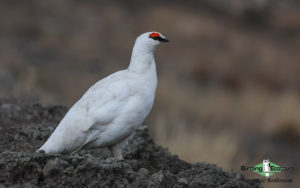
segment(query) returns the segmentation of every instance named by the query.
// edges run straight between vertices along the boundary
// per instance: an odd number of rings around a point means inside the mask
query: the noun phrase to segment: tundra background
[[[294,0],[285,1],[273,0],[236,0],[224,1],[220,0],[184,1],[175,0],[161,1],[156,0],[102,1],[91,0],[85,1],[68,0],[64,1],[55,0],[33,1],[1,0],[0,5],[0,94],[2,98],[14,97],[40,101],[45,104],[62,104],[70,106],[93,84],[100,79],[116,71],[127,67],[135,38],[141,33],[154,30],[160,32],[169,38],[171,42],[167,45],[161,45],[157,51],[156,58],[158,73],[158,86],[156,100],[153,110],[146,122],[150,127],[156,142],[168,148],[173,153],[190,162],[202,161],[217,164],[225,169],[240,172],[240,165],[256,165],[266,158],[278,165],[300,167],[300,141],[300,1]],[[290,173],[281,173],[275,176],[293,178],[293,186],[298,187],[300,175],[297,171]],[[265,187],[286,187],[286,184],[264,184]],[[258,177],[251,172],[243,174],[247,177]]]

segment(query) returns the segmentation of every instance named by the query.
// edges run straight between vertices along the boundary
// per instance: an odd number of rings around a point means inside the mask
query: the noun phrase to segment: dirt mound
[[[85,150],[74,156],[62,155],[48,155],[34,152],[47,138],[66,112],[67,108],[60,106],[43,106],[39,104],[28,103],[18,100],[0,100],[0,187],[12,186],[15,187],[260,187],[260,185],[245,183],[241,175],[231,172],[225,172],[220,168],[215,165],[202,163],[190,164],[181,160],[176,156],[171,155],[167,150],[154,144],[153,140],[149,136],[147,126],[141,126],[136,132],[131,140],[129,145],[124,151],[125,161],[119,161],[115,160],[107,149]]]

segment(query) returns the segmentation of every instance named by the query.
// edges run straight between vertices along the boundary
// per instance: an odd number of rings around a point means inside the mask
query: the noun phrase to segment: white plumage
[[[159,33],[153,32],[149,32],[141,35],[137,38],[133,50],[129,68],[110,75],[94,84],[70,109],[46,142],[38,151],[42,150],[48,153],[74,153],[83,148],[106,147],[111,148],[114,156],[119,159],[123,159],[121,152],[123,147],[127,144],[127,139],[143,122],[151,110],[154,101],[157,84],[156,67],[153,52],[155,48],[159,43],[168,41],[164,36]]]

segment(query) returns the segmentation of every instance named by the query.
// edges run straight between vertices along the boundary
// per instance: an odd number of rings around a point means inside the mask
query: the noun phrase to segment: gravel
[[[120,161],[114,159],[108,149],[104,149],[84,150],[73,156],[68,155],[35,153],[36,149],[43,144],[62,118],[68,109],[62,106],[46,106],[36,103],[25,102],[21,100],[15,99],[6,100],[2,99],[0,102],[0,188],[5,187],[23,187],[27,188],[38,187],[179,187],[254,187],[262,187],[258,184],[251,184],[243,181],[243,176],[232,172],[227,172],[213,164],[200,163],[192,164],[186,162],[171,154],[165,149],[155,144],[148,132],[148,128],[145,124],[138,129],[123,152],[126,160]]]

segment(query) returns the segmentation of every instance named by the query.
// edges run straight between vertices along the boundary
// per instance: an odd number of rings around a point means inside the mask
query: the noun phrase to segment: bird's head
[[[142,46],[146,48],[153,49],[159,44],[163,42],[169,42],[169,40],[164,36],[161,33],[157,32],[146,32],[148,33],[141,34],[136,40],[136,45]]]

